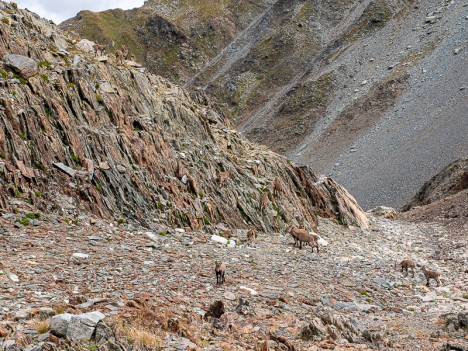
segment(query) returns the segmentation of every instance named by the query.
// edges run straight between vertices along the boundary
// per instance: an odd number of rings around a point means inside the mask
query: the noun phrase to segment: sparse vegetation
[[[96,93],[96,100],[99,102],[97,103],[104,104],[104,98],[98,93]]]
[[[45,74],[39,74],[39,76],[43,81],[48,83],[49,81],[49,77]]]
[[[52,69],[52,63],[48,61],[39,61],[38,63],[38,67],[49,69]]]
[[[19,223],[24,226],[25,226],[29,225],[29,221],[28,218],[24,217],[22,218],[17,222]]]
[[[27,218],[32,219],[37,219],[42,217],[42,214],[39,212],[35,212],[37,213],[30,213],[26,215]]]
[[[32,321],[32,326],[39,334],[43,334],[46,333],[49,329],[49,320],[41,319],[36,319]]]
[[[153,327],[150,328],[146,326],[144,321],[142,319],[145,317],[138,317],[131,322],[125,321],[122,319],[116,319],[115,324],[117,333],[122,335],[125,339],[137,349],[144,349],[159,350],[161,346],[161,340],[163,336],[161,330],[157,335],[156,333],[158,330]]]
[[[127,221],[123,218],[121,217],[117,219],[117,223],[119,224],[123,224]]]
[[[5,17],[3,17],[1,21],[6,24],[10,24],[10,22],[9,18]]]

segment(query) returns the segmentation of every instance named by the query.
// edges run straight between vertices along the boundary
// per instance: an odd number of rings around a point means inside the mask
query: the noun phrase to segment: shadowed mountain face
[[[182,5],[167,1],[148,1],[143,8],[128,12],[110,11],[99,13],[82,12],[75,18],[64,23],[62,27],[101,42],[127,42],[152,71],[177,79],[188,88],[205,90],[234,125],[252,140],[267,145],[300,163],[309,165],[314,171],[332,175],[348,187],[364,207],[369,208],[380,204],[400,207],[435,173],[446,164],[465,155],[468,143],[467,102],[468,55],[463,43],[467,40],[465,12],[462,2],[436,1],[304,1],[222,2],[202,3],[187,1]],[[119,15],[126,17],[125,24],[134,34],[130,41],[118,33],[109,18]]]

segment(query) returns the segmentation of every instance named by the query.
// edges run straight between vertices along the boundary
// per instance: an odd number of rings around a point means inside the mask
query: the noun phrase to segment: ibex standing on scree
[[[427,281],[426,286],[429,286],[429,283],[430,279],[434,279],[437,283],[437,284],[439,287],[441,283],[440,279],[440,275],[438,272],[429,270],[425,265],[422,268],[422,270],[425,276]]]
[[[295,246],[299,241],[299,248],[302,249],[302,245],[304,241],[304,243],[308,243],[312,248],[312,252],[315,247],[317,249],[317,253],[319,252],[319,248],[318,241],[319,237],[316,235],[310,234],[307,230],[303,229],[299,229],[295,227],[292,224],[286,228],[285,233],[289,233],[293,237],[295,241]]]
[[[225,275],[226,267],[224,263],[217,261],[215,263],[215,270],[217,282],[217,284],[223,284],[225,281]]]
[[[247,233],[247,243],[249,246],[252,245],[253,242],[255,238],[255,233],[254,229],[249,229]]]
[[[414,277],[414,275],[415,263],[411,260],[407,260],[409,259],[401,261],[399,264],[394,263],[396,267],[401,267],[401,270],[402,274],[405,270],[406,272],[406,277],[408,274],[408,269],[411,268],[412,270],[412,277]]]

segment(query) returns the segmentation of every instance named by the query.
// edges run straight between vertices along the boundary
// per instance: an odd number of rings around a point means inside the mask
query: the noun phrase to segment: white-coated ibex
[[[95,54],[96,57],[98,53],[102,56],[106,50],[107,49],[107,45],[104,45],[96,44],[92,46]]]
[[[412,260],[406,259],[397,264],[395,262],[395,267],[401,267],[401,270],[402,274],[405,270],[406,272],[406,277],[408,274],[408,269],[411,268],[412,270],[412,277],[414,277],[414,274],[415,264]]]
[[[441,284],[440,278],[440,274],[438,272],[429,270],[425,265],[421,268],[425,276],[427,281],[426,286],[429,286],[429,283],[430,279],[434,279],[437,282],[438,286]]]

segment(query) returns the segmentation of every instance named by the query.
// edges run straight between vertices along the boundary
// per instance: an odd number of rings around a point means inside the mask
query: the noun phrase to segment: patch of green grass
[[[361,295],[366,296],[368,295],[368,292],[366,290],[362,290],[361,293]]]
[[[468,299],[468,293],[464,294],[461,296],[465,299]]]
[[[44,82],[49,83],[49,77],[45,74],[39,74],[39,76]]]
[[[121,217],[117,219],[117,223],[119,224],[123,224],[127,221],[123,218]]]
[[[100,192],[102,191],[102,187],[99,185],[95,185],[95,189]]]
[[[13,77],[19,80],[22,85],[26,85],[27,83],[26,79],[25,79],[19,75],[18,74],[14,74],[14,76]]]
[[[80,158],[75,154],[74,153],[73,151],[70,151],[70,154],[73,161],[77,164],[81,164]]]
[[[18,222],[24,226],[25,226],[29,225],[29,221],[28,218],[24,217],[23,218],[18,221]]]
[[[159,235],[163,236],[167,236],[167,231],[163,231],[159,232]]]
[[[65,218],[65,224],[66,222],[69,226],[71,223],[71,221],[68,217],[66,220]]]
[[[6,24],[10,24],[10,22],[9,18],[5,17],[3,17],[1,21]]]
[[[14,196],[15,198],[19,198],[21,195],[21,191],[17,188],[15,188],[14,192]]]
[[[26,215],[27,218],[32,219],[36,219],[41,218],[42,214],[39,212],[35,212],[37,213],[30,213]]]
[[[6,71],[2,70],[0,70],[0,75],[3,79],[7,79],[8,77],[8,73]]]
[[[6,154],[2,152],[0,152],[0,158],[5,159],[6,159]]]
[[[96,93],[96,100],[99,102],[97,103],[104,104],[104,98],[98,93]]]
[[[365,301],[370,304],[371,302],[371,300],[368,296]]]
[[[21,138],[22,140],[26,140],[27,139],[27,135],[24,133],[20,133],[18,134],[19,138]]]
[[[52,63],[48,61],[44,60],[45,61],[39,61],[38,63],[38,67],[49,69],[52,69]]]
[[[16,96],[17,94],[18,93],[14,90],[10,91],[9,90],[9,94],[13,96]]]
[[[42,195],[41,191],[35,191],[35,196],[38,197],[42,197]]]

